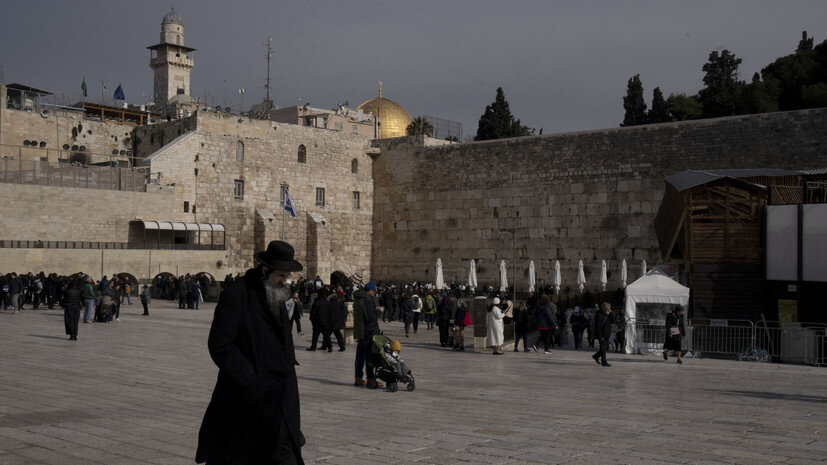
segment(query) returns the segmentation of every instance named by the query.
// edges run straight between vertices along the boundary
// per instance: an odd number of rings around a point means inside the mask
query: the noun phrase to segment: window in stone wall
[[[316,188],[316,203],[315,201],[316,206],[324,206],[325,204],[325,189],[323,188]]]
[[[353,159],[351,163],[351,172],[354,173],[358,173],[358,161],[357,159]]]
[[[235,198],[243,198],[244,194],[244,181],[242,180],[234,180],[234,194]]]
[[[303,144],[299,146],[298,151],[298,162],[301,163],[306,163],[306,148]]]
[[[359,210],[360,208],[360,192],[358,191],[354,191],[353,194],[353,209],[355,210]]]
[[[243,161],[244,157],[244,144],[240,141],[238,141],[236,145],[236,157],[237,161]]]
[[[190,205],[188,201],[184,201],[184,204],[183,209],[184,213],[188,213],[189,211]]]

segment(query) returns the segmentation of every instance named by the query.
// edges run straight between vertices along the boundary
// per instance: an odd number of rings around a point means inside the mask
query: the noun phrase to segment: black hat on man
[[[266,251],[255,251],[254,258],[260,263],[270,268],[281,271],[287,271],[294,272],[303,270],[303,266],[299,262],[294,259],[294,248],[286,242],[280,241],[271,241],[268,246]]]

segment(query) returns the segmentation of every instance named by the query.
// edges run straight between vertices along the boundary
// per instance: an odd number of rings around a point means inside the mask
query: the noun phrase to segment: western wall
[[[578,260],[584,260],[588,288],[593,289],[598,282],[601,260],[607,260],[610,290],[619,287],[621,260],[627,259],[629,270],[628,283],[639,277],[642,259],[650,266],[662,261],[652,222],[664,191],[664,177],[686,169],[778,168],[795,170],[827,167],[827,108],[754,115],[448,145],[414,137],[375,141],[381,152],[374,165],[375,188],[373,277],[377,279],[433,281],[437,257],[442,260],[445,281],[466,282],[470,259],[477,260],[478,282],[496,284],[501,259],[507,262],[510,283],[516,255],[518,287],[525,289],[529,260],[534,260],[539,284],[552,284],[554,260],[560,260],[563,285],[575,289]]]

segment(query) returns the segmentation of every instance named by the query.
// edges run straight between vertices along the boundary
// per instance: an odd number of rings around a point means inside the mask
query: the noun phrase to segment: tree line
[[[717,117],[823,107],[827,106],[827,40],[815,46],[813,38],[804,31],[795,52],[777,59],[752,76],[751,82],[740,81],[738,69],[743,61],[728,50],[712,51],[702,69],[704,73],[703,86],[697,94],[671,93],[666,99],[658,86],[654,88],[650,108],[645,104],[643,86],[639,74],[632,76],[627,83],[627,94],[623,97],[624,117],[621,126],[628,126]]]

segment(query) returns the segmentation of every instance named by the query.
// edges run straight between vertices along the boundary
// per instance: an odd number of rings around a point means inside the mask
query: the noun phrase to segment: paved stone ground
[[[303,430],[309,442],[303,451],[309,463],[355,464],[406,463],[437,464],[674,463],[824,463],[827,453],[827,370],[801,366],[766,365],[717,360],[688,360],[682,367],[654,357],[610,355],[611,368],[598,367],[586,353],[558,349],[551,355],[508,352],[503,358],[475,352],[455,353],[438,347],[436,331],[420,330],[416,336],[403,340],[403,354],[417,377],[417,390],[392,393],[353,387],[353,352],[307,352],[308,335],[297,337]],[[28,311],[16,316],[0,311],[0,464],[193,464],[197,431],[217,374],[206,350],[206,338],[213,305],[204,305],[200,311],[180,311],[165,302],[154,301],[151,317],[141,317],[138,304],[124,307],[120,323],[81,325],[78,342],[65,341],[61,312]],[[400,335],[401,324],[385,324],[386,334]]]

